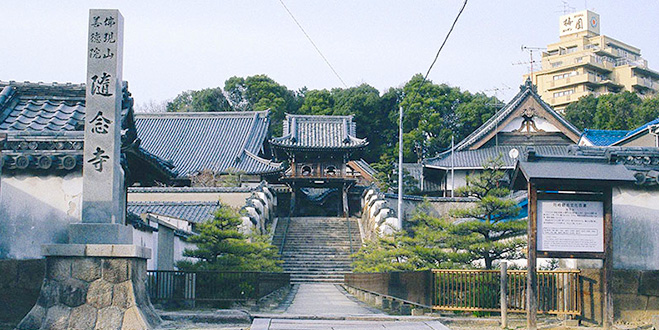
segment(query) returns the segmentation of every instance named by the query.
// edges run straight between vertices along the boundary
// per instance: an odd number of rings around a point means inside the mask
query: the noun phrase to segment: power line
[[[402,207],[403,185],[403,126],[402,128],[403,120],[403,110],[402,106],[399,106],[399,140],[398,179],[398,202],[397,200],[398,222],[397,224],[399,229],[403,229],[403,211]],[[411,103],[412,105],[422,86],[426,81],[440,54],[453,30],[457,22],[465,8],[468,0],[465,0],[462,6],[445,37],[423,79],[417,88],[416,92],[412,97]],[[453,152],[454,148],[453,143],[452,144],[451,151]],[[451,187],[453,195],[454,187]]]
[[[347,85],[324,55],[304,29],[295,17],[282,0],[278,0],[299,28],[315,49],[336,76],[340,81],[346,89],[348,87]]]
[[[469,0],[465,0],[462,7],[461,8],[453,22],[446,36],[437,52],[435,57],[433,61],[428,69],[423,81],[425,81],[436,62],[449,37],[451,34],[458,20],[465,8],[468,1]]]

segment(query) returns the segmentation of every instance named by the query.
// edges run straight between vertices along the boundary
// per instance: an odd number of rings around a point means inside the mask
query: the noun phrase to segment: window
[[[571,46],[566,49],[566,54],[568,54],[576,52],[577,48],[577,46]]]
[[[566,90],[553,93],[553,97],[555,98],[565,96],[570,95],[574,93],[574,91],[573,89],[570,89]]]

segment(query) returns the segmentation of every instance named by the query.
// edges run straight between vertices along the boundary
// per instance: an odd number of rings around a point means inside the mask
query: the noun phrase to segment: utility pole
[[[398,171],[398,203],[397,207],[398,213],[398,224],[397,222],[398,229],[402,229],[403,225],[402,199],[403,195],[403,110],[402,106],[399,106],[399,148]]]

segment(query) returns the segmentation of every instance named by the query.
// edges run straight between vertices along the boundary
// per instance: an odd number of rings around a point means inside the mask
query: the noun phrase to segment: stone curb
[[[205,312],[189,311],[184,311],[170,312],[158,311],[158,313],[163,320],[181,322],[205,323],[216,324],[226,324],[230,323],[241,324],[250,324],[254,318],[247,312],[239,310],[218,310],[214,311]]]

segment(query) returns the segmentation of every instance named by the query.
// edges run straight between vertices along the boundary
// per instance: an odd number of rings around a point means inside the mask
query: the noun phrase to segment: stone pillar
[[[16,328],[20,330],[41,329],[151,329],[158,325],[161,321],[150,303],[146,290],[146,260],[150,253],[146,248],[133,245],[87,245],[62,244],[43,247],[43,253],[46,257],[46,272],[37,303]]]
[[[118,10],[104,10],[90,9],[87,57],[88,59],[83,172],[82,223],[71,224],[69,228],[69,244],[42,245],[42,253],[46,258],[46,274],[37,303],[19,325],[17,329],[152,329],[161,322],[150,303],[146,288],[146,261],[151,255],[150,249],[132,244],[133,228],[125,223],[124,175],[120,162],[121,156],[122,60],[123,18]]]

